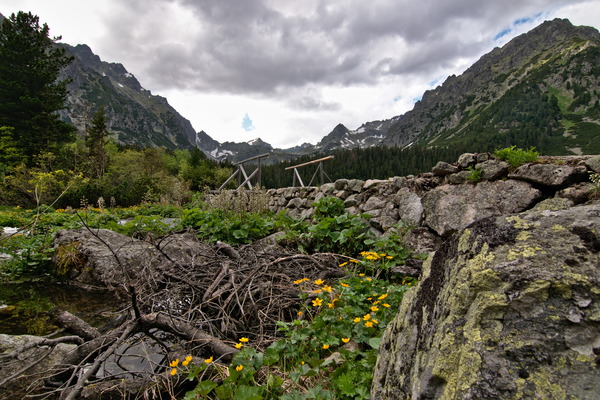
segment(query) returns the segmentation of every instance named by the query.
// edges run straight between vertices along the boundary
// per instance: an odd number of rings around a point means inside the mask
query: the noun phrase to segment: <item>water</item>
[[[68,311],[82,319],[91,325],[100,328],[111,323],[116,317],[121,304],[109,291],[89,290],[70,285],[57,283],[0,283],[0,333],[15,335],[23,334],[38,335],[45,335],[60,329],[54,324],[50,311],[55,307],[61,310]]]

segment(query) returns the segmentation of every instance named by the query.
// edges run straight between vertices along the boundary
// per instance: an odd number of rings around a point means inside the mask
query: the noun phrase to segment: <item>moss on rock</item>
[[[600,221],[600,204],[593,204],[563,209],[538,209],[507,217],[493,217],[477,222],[448,239],[424,265],[424,274],[419,285],[406,295],[396,320],[389,325],[383,338],[372,390],[372,399],[470,399],[593,398],[600,383],[599,359],[600,347],[600,278],[598,244]]]

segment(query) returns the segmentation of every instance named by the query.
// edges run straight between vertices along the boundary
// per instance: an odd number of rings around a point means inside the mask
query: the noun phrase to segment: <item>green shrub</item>
[[[188,227],[194,228],[200,238],[211,242],[222,241],[231,244],[246,244],[265,237],[274,232],[275,225],[274,216],[270,213],[255,213],[244,215],[238,215],[222,210],[214,209],[208,210],[192,209],[183,211],[181,226]]]
[[[536,151],[534,147],[532,147],[528,150],[521,149],[514,146],[512,146],[507,148],[496,150],[494,154],[498,158],[507,162],[511,167],[516,168],[526,163],[530,162],[534,162],[538,160],[540,153]]]
[[[313,223],[309,225],[305,233],[299,234],[299,242],[301,249],[311,252],[331,252],[345,254],[356,254],[362,251],[367,247],[365,241],[373,239],[374,235],[369,231],[369,225],[367,221],[370,216],[368,214],[354,215],[347,214],[341,199],[334,197],[326,197],[313,204],[315,208]]]
[[[468,169],[470,172],[467,178],[470,182],[474,183],[478,183],[482,178],[483,171],[482,170],[478,168],[468,167]]]

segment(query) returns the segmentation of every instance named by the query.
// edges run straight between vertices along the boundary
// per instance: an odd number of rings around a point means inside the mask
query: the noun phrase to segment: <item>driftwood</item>
[[[298,289],[292,282],[299,279],[336,278],[345,275],[338,267],[338,256],[334,254],[297,254],[269,242],[235,248],[222,243],[211,245],[190,240],[190,234],[168,236],[155,242],[142,244],[125,237],[120,245],[114,244],[114,233],[86,230],[87,240],[110,248],[102,262],[95,262],[91,250],[83,257],[89,264],[80,268],[84,269],[107,267],[97,275],[109,280],[106,287],[115,288],[115,282],[123,282],[116,290],[130,299],[123,308],[121,322],[108,331],[101,331],[74,315],[61,311],[56,313],[56,323],[72,336],[65,336],[78,346],[62,359],[61,363],[48,368],[46,372],[36,377],[46,384],[36,388],[30,394],[62,399],[91,398],[112,398],[117,393],[127,393],[133,398],[158,391],[174,392],[177,388],[176,380],[168,374],[170,360],[191,355],[197,360],[210,357],[227,364],[238,350],[233,345],[242,337],[249,337],[251,345],[261,350],[277,339],[277,321],[290,321],[296,317],[301,305]],[[145,360],[145,370],[120,365],[120,360],[141,344],[150,343],[161,358],[157,359],[138,351],[135,356]],[[0,397],[11,398],[6,390],[18,373],[0,381]],[[145,248],[134,259],[121,250]],[[57,338],[38,342],[35,347],[50,347]],[[70,240],[82,242],[78,247],[84,253],[86,241],[76,235]],[[119,373],[107,367],[108,362],[119,365]],[[13,353],[24,356],[28,349],[16,349]],[[115,259],[109,266],[106,257]]]

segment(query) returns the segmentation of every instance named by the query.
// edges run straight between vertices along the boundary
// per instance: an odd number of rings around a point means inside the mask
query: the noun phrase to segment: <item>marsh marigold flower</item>
[[[377,306],[373,306],[369,309],[374,312],[379,311],[379,308]]]
[[[324,285],[322,288],[323,291],[330,292],[333,290],[331,286],[327,285]]]
[[[357,323],[361,321],[361,318],[360,317],[356,317],[354,320],[355,323]]]
[[[317,279],[319,280],[315,280],[314,283],[317,285],[322,285],[325,281],[321,279]]]
[[[323,301],[322,299],[318,298],[316,298],[316,299],[312,301],[313,306],[321,306]]]
[[[371,317],[371,315],[369,314],[365,314],[367,315],[364,315],[363,319],[366,321],[370,319]]]
[[[373,323],[370,321],[366,321],[364,325],[369,328],[373,326]]]
[[[243,337],[238,340],[243,343],[246,343],[250,340],[246,337]]]
[[[384,303],[383,306],[387,308],[391,307],[390,304],[386,303]]]
[[[329,349],[330,345],[329,344],[325,344],[321,347],[324,349]]]
[[[344,343],[348,343],[350,340],[350,338],[343,338],[340,340]]]
[[[243,347],[243,344],[242,343],[238,343],[233,346],[237,349],[239,349]]]
[[[236,367],[236,371],[238,371],[238,372],[243,370],[244,366],[243,368],[243,365],[239,365],[237,366]]]
[[[193,359],[191,355],[188,355],[182,363],[183,366],[187,366],[192,360]]]
[[[212,356],[209,358],[204,360],[205,363],[209,364],[213,362],[213,356]]]
[[[174,376],[175,375],[177,374],[177,370],[178,369],[174,368],[170,371],[170,375]]]
[[[343,282],[339,284],[342,286],[345,287],[349,287],[351,286]]]
[[[179,361],[179,359],[174,359],[176,360],[171,361],[170,366],[172,367],[176,367],[178,365]]]

